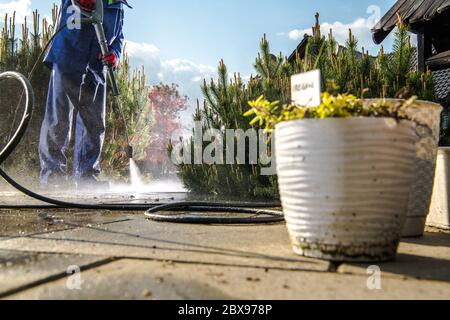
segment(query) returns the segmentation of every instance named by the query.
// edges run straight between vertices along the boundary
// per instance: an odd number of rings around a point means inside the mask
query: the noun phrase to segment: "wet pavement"
[[[142,212],[127,212],[54,210],[0,210],[0,298],[8,299],[237,299],[450,299],[450,233],[428,228],[425,238],[403,239],[397,261],[381,264],[381,290],[370,287],[369,265],[337,264],[297,256],[292,251],[284,224],[245,226],[220,226],[186,225],[151,222],[145,219]],[[134,196],[137,201],[175,201],[178,195]],[[119,197],[111,196],[107,201],[124,201],[131,196],[123,194]],[[2,200],[12,201],[3,195]]]
[[[123,213],[106,212],[98,211],[85,211],[69,210],[65,211],[57,210],[0,210],[0,234],[2,238],[21,237],[42,234],[70,229],[72,224],[81,226],[85,226],[109,223],[123,221],[127,219]]]

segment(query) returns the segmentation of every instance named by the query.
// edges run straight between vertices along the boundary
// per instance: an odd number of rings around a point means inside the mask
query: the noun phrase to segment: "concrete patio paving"
[[[283,224],[250,226],[198,226],[150,222],[144,218],[142,212],[124,213],[49,210],[40,212],[33,210],[18,211],[4,210],[0,212],[0,297],[6,299],[450,299],[450,233],[428,228],[425,238],[403,240],[397,261],[380,264],[382,285],[381,290],[370,290],[367,285],[369,265],[343,264],[338,265],[323,261],[304,258],[295,255],[291,250],[287,232]],[[72,276],[67,273],[70,266],[77,266],[82,270],[79,275]],[[81,279],[79,290],[70,285],[74,280]]]

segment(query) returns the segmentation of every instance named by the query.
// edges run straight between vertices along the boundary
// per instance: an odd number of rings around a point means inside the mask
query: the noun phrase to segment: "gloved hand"
[[[79,0],[79,2],[81,9],[88,11],[93,11],[95,8],[96,0]]]
[[[119,60],[115,53],[111,52],[107,54],[106,54],[105,58],[100,52],[99,54],[99,59],[103,61],[108,67],[117,68]]]

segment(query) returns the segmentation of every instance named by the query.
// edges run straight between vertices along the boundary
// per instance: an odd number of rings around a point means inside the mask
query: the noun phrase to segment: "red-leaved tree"
[[[169,85],[161,83],[152,87],[149,94],[152,109],[154,114],[155,124],[151,130],[150,144],[147,149],[147,156],[146,160],[156,166],[160,174],[168,170],[172,165],[167,153],[169,143],[174,131],[182,128],[180,117],[180,112],[185,111],[188,106],[188,97],[180,95],[178,85],[174,84]]]

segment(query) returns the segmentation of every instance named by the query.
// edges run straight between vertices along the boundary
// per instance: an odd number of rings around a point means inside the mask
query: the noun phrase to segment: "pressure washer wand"
[[[94,22],[93,25],[100,47],[102,55],[102,57],[107,57],[105,56],[109,53],[109,49],[104,31],[103,25],[102,23]],[[112,66],[108,66],[107,68],[108,70],[108,74],[110,79],[112,92],[114,96],[115,97],[116,97],[120,95],[115,76],[114,70]]]
[[[109,52],[109,46],[105,34],[103,24],[104,10],[103,5],[103,1],[97,0],[95,4],[95,10],[91,12],[82,9],[79,4],[77,0],[72,0],[72,4],[78,8],[83,16],[88,19],[82,19],[82,23],[90,23],[93,25],[100,48],[101,49],[102,57],[106,57]],[[125,133],[127,144],[125,151],[129,159],[133,159],[133,148],[130,143],[128,128],[122,106],[119,98],[120,94],[117,83],[113,66],[107,66],[108,73],[110,81],[112,93],[114,97],[116,105],[120,113],[120,115],[123,120],[125,128]]]

